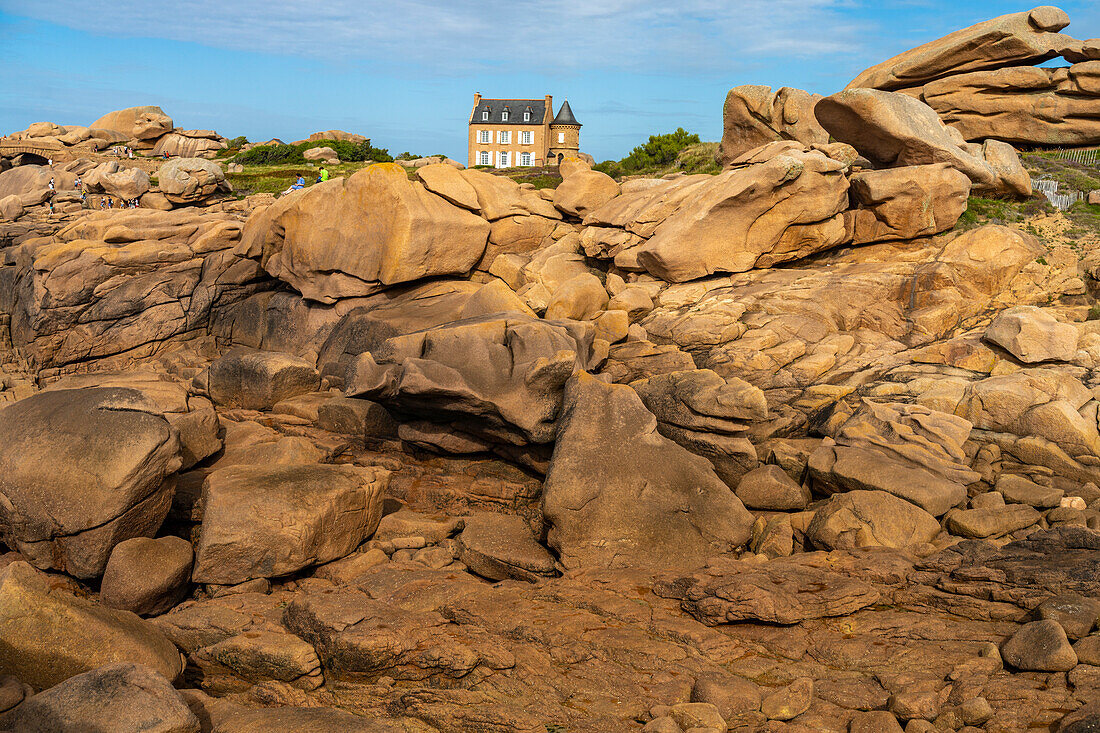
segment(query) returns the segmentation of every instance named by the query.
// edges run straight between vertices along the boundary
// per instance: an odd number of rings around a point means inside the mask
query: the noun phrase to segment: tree
[[[624,172],[635,172],[650,168],[657,168],[671,164],[682,150],[691,145],[701,143],[700,137],[696,134],[687,132],[682,128],[677,128],[676,132],[650,136],[648,142],[634,148],[628,156],[621,161],[620,165]]]

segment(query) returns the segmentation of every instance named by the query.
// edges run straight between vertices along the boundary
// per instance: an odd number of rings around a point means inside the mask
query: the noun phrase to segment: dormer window
[[[524,122],[530,122],[531,116],[531,112],[528,110],[524,112]]]
[[[509,118],[509,113],[507,109],[506,109],[502,111],[502,122],[507,122]]]
[[[482,113],[482,121],[488,121],[489,117],[489,111],[485,109]]]

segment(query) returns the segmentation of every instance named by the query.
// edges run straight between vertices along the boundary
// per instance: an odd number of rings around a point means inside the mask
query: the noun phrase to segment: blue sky
[[[826,95],[840,89],[861,70],[910,47],[987,18],[1033,7],[1001,1],[889,0],[507,0],[335,0],[274,3],[269,0],[49,0],[0,0],[0,133],[19,130],[36,121],[86,125],[108,111],[141,104],[160,104],[180,128],[213,129],[229,137],[300,139],[317,130],[337,128],[365,134],[392,152],[446,153],[465,161],[467,122],[475,90],[491,97],[567,97],[582,127],[582,148],[599,159],[620,158],[650,134],[684,127],[711,141],[721,138],[721,106],[729,87],[749,83],[799,87]],[[1065,32],[1080,38],[1100,37],[1100,4],[1087,0],[1060,3],[1074,21]]]

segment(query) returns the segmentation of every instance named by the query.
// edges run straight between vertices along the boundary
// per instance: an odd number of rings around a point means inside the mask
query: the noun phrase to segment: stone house
[[[579,136],[581,124],[575,118],[566,100],[555,117],[553,113],[553,100],[550,94],[541,99],[489,99],[476,92],[469,124],[468,151],[468,163],[470,167],[481,165],[500,168],[554,165],[567,155],[579,154]]]

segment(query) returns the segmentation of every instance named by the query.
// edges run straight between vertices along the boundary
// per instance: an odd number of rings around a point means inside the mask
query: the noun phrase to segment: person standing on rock
[[[51,177],[48,184],[48,190],[53,191],[55,190],[55,179]]]

